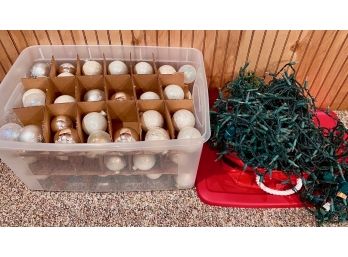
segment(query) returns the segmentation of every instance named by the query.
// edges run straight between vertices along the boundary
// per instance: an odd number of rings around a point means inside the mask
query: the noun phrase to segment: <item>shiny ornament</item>
[[[43,142],[43,136],[41,127],[40,127],[36,125],[28,125],[23,127],[18,138],[19,141],[21,142],[36,143]]]
[[[84,101],[90,102],[99,101],[104,101],[105,99],[105,95],[104,91],[103,91],[99,89],[92,89],[88,91],[87,91],[84,96]]]
[[[55,136],[54,137],[54,141],[55,143],[64,144],[70,144],[79,143],[81,142],[77,132],[76,129],[72,128],[67,128],[56,132]]]
[[[108,66],[108,68],[109,74],[113,75],[117,75],[128,74],[128,69],[127,65],[124,62],[120,61],[112,61]]]
[[[101,75],[102,73],[102,66],[99,62],[95,61],[86,61],[83,66],[82,68],[84,76],[85,75]]]
[[[165,140],[169,140],[170,138],[168,133],[165,129],[157,127],[156,128],[152,128],[148,130],[145,137],[145,141],[152,141]]]
[[[195,118],[193,114],[189,111],[185,109],[182,109],[175,112],[172,119],[173,120],[173,124],[176,130],[179,131],[183,128],[186,127],[194,127],[195,123]]]
[[[181,189],[188,188],[192,188],[194,184],[196,176],[195,178],[196,173],[179,173],[177,177],[175,179],[177,188]]]
[[[178,134],[177,139],[187,139],[200,138],[201,136],[201,135],[200,131],[193,127],[185,127],[181,129]]]
[[[126,100],[130,100],[133,98],[130,95],[124,92],[116,92],[116,93],[112,95],[111,100],[123,101]]]
[[[56,132],[65,129],[70,128],[73,126],[73,122],[71,118],[69,116],[63,115],[59,115],[55,117],[54,117],[51,122],[51,128],[53,132]]]
[[[40,106],[45,105],[46,93],[39,89],[29,89],[23,94],[22,98],[23,106],[25,107],[36,106]]]
[[[50,67],[49,63],[40,62],[33,64],[33,65],[30,71],[30,76],[35,78],[38,77],[48,77],[49,73]]]
[[[123,169],[127,166],[127,163],[124,157],[120,156],[109,156],[104,158],[104,163],[106,167],[110,170],[117,172],[117,173]]]
[[[17,141],[19,136],[22,129],[22,126],[18,125],[20,124],[12,123],[8,123],[0,127],[0,140],[13,141]]]
[[[172,84],[167,86],[166,86],[164,90],[164,95],[166,99],[171,100],[180,100],[184,99],[184,93],[183,89],[180,86]]]
[[[152,65],[148,64],[150,63],[144,62],[140,62],[135,65],[135,73],[138,74],[152,74],[154,73]]]
[[[106,113],[104,112],[91,112],[84,116],[83,120],[82,121],[82,127],[84,131],[87,135],[89,135],[94,132],[100,130],[105,131],[107,127],[107,122],[106,117],[105,119]]]
[[[156,156],[152,154],[142,154],[138,155],[135,155],[133,158],[133,169],[135,170],[139,169],[140,170],[146,171],[144,170],[149,170],[155,166],[156,162]]]
[[[157,93],[150,91],[146,92],[144,92],[140,97],[141,100],[159,100],[160,98],[160,97]]]
[[[196,69],[191,65],[187,64],[185,65],[184,65],[179,68],[179,72],[184,72],[184,83],[188,84],[193,83],[196,79]]]
[[[74,74],[68,72],[64,72],[60,74],[56,77],[65,77],[74,76]]]
[[[146,178],[147,177],[150,179],[154,180],[160,178],[162,174],[146,174]]]
[[[69,73],[74,75],[76,73],[76,69],[74,65],[70,63],[64,63],[60,65],[58,69],[58,71],[60,74],[63,73]]]
[[[170,65],[161,65],[163,66],[159,67],[159,73],[162,74],[174,74],[176,71],[174,67]]]
[[[152,128],[159,127],[163,127],[164,121],[162,114],[155,110],[149,110],[142,113],[141,118],[141,124],[144,131],[147,131]]]
[[[125,128],[127,127],[123,128],[122,128],[116,131],[114,135],[115,141],[116,142],[124,143],[128,143],[132,142],[139,141],[139,135],[135,130],[131,128]]]
[[[111,138],[109,134],[106,132],[101,130],[97,130],[97,131],[92,132],[89,136],[87,140],[87,143],[109,143],[111,142]]]
[[[58,97],[57,97],[54,102],[54,104],[65,103],[77,102],[75,101],[77,100],[73,97],[69,95],[62,95]]]

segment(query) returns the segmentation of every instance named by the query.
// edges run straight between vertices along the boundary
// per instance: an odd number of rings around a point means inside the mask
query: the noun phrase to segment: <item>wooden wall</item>
[[[122,44],[194,47],[202,51],[204,56],[208,84],[212,87],[219,87],[235,76],[239,69],[248,60],[252,69],[262,76],[267,71],[273,72],[291,60],[298,62],[297,67],[299,81],[308,80],[312,94],[317,97],[317,104],[320,108],[329,106],[333,109],[348,109],[348,31],[313,31],[309,30],[293,31],[264,31],[260,30],[252,31],[205,31],[201,30],[187,31],[171,30],[149,31],[135,30],[81,31],[0,31],[0,80],[3,78],[21,51],[27,46],[40,44],[44,45],[51,44]]]

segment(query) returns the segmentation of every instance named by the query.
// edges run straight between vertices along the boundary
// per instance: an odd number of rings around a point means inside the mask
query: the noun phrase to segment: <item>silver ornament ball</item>
[[[105,95],[104,91],[103,91],[99,89],[92,89],[88,91],[87,91],[84,96],[84,101],[90,102],[99,101],[104,101],[105,99]]]
[[[32,65],[30,72],[30,76],[35,78],[38,77],[48,77],[49,73],[50,67],[49,63],[41,62],[39,62]]]
[[[41,127],[40,127],[36,125],[28,125],[23,127],[19,136],[18,139],[21,142],[36,143],[43,142],[43,136]]]
[[[40,106],[45,105],[46,94],[40,89],[36,89],[30,89],[25,92],[22,97],[23,106],[25,107],[36,106]]]
[[[0,127],[0,140],[13,141],[17,141],[23,127],[18,124],[14,123],[8,123]]]

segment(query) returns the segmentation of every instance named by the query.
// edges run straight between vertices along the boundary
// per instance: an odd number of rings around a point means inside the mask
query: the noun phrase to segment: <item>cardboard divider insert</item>
[[[57,77],[51,78],[52,83],[54,92],[54,98],[53,102],[58,97],[62,95],[69,95],[75,98],[75,100],[77,99],[77,95],[76,94],[78,93],[76,89],[77,85],[77,80],[75,76],[69,76],[65,77]]]
[[[136,102],[138,107],[140,120],[141,123],[141,117],[142,113],[148,110],[155,110],[161,113],[163,117],[164,121],[164,125],[163,128],[167,130],[171,139],[175,139],[175,133],[174,126],[173,126],[170,114],[165,104],[165,101],[161,100],[154,100],[150,101],[146,100],[140,100]],[[146,133],[143,133],[142,138],[143,141]]]
[[[185,98],[183,99],[192,99],[192,97],[191,93],[189,89],[189,86],[184,83],[184,73],[180,72],[176,72],[178,73],[170,74],[159,74],[159,83],[162,90],[163,92],[167,85],[174,84],[179,86],[183,89]]]
[[[82,142],[86,143],[87,141],[88,135],[84,133],[83,129],[82,128],[82,121],[85,115],[91,112],[99,112],[103,111],[107,114],[106,118],[107,120],[108,112],[107,107],[105,101],[99,101],[97,102],[78,102],[77,105],[77,128],[81,141]],[[107,126],[106,132],[107,132],[111,135],[111,134],[108,127]]]
[[[48,124],[48,129],[50,133],[50,142],[54,144],[54,138],[55,132],[53,132],[51,126],[51,122],[53,118],[59,115],[64,115],[70,117],[73,122],[73,128],[77,129],[77,107],[76,103],[63,103],[61,104],[55,104],[47,105],[46,109],[48,117],[47,116]],[[80,137],[81,143],[82,141]]]
[[[42,128],[43,137],[45,143],[49,143],[50,133],[49,134],[48,122],[49,122],[46,109],[45,106],[34,106],[32,107],[18,108],[14,108],[13,110],[17,116],[18,118],[24,126],[29,125],[36,125]]]
[[[159,83],[158,77],[157,73],[152,75],[133,75],[133,82],[137,99],[140,99],[141,94],[145,92],[151,91],[157,93],[160,97],[160,99],[164,100],[163,92]]]
[[[58,69],[56,61],[54,57],[55,56],[52,56],[50,64],[50,68],[49,77],[51,78],[56,76],[58,71]]]
[[[120,129],[126,127],[134,129],[138,134],[140,138],[142,133],[139,119],[136,105],[135,101],[128,100],[122,101],[115,101],[109,100],[111,101],[107,101],[109,128],[113,141],[115,140],[115,132]]]
[[[54,99],[54,88],[50,79],[48,78],[43,77],[41,78],[22,78],[22,82],[24,90],[26,91],[30,89],[41,89],[44,93],[45,91],[46,97],[45,104],[49,104],[53,103]]]
[[[99,90],[105,91],[105,85],[104,76],[102,75],[96,75],[94,76],[77,76],[76,96],[76,101],[80,102],[84,101],[84,96],[86,92],[92,89],[101,89]]]
[[[128,94],[131,98],[132,101],[136,98],[135,93],[130,75],[126,74],[127,75],[106,75],[105,78],[105,91],[106,99],[110,100],[114,100],[110,98],[117,92],[124,92]]]

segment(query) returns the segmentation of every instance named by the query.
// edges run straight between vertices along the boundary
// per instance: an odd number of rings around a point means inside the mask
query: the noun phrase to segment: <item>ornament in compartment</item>
[[[95,61],[93,61],[89,60],[85,62],[82,68],[84,76],[85,75],[101,75],[102,73],[102,66],[99,62]]]
[[[106,114],[103,110],[102,112],[91,112],[84,116],[83,120],[82,121],[82,127],[84,131],[87,135],[89,135],[94,132],[100,130],[105,131],[107,127],[107,122],[106,117],[105,119]]]
[[[49,63],[43,62],[39,62],[34,64],[33,65],[30,70],[30,77],[36,78],[39,77],[48,77],[50,69],[50,67]]]
[[[40,89],[33,88],[26,91],[25,92],[22,97],[22,102],[24,107],[36,106],[40,106],[45,105],[46,96],[45,92],[44,92]]]
[[[128,74],[128,69],[127,65],[124,62],[120,61],[112,61],[108,66],[108,68],[109,74],[113,75],[117,75]]]

